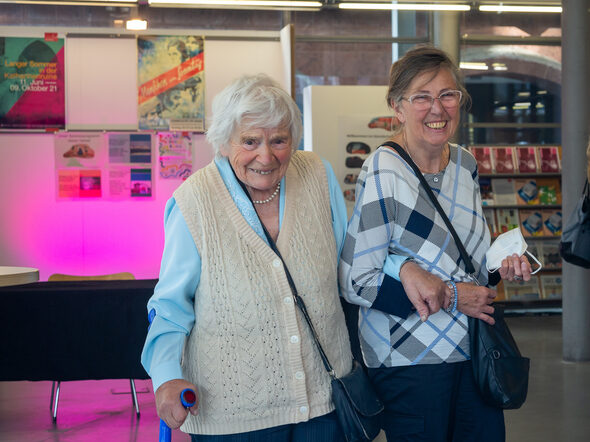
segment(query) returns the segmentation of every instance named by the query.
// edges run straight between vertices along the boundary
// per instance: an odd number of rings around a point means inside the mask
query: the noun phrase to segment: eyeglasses
[[[407,98],[403,97],[401,98],[407,101],[417,110],[423,110],[430,109],[433,105],[435,99],[438,99],[442,106],[447,109],[451,109],[458,106],[462,97],[462,92],[458,90],[449,90],[442,93],[436,98],[429,94],[414,94]]]

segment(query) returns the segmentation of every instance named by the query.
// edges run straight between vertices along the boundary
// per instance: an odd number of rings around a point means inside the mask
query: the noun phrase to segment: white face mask
[[[520,228],[515,228],[498,236],[486,253],[486,267],[489,272],[494,272],[502,266],[502,260],[511,255],[514,254],[521,256],[526,252],[539,266],[532,274],[537,273],[541,268],[541,263],[533,255],[526,251],[528,246],[521,232]]]

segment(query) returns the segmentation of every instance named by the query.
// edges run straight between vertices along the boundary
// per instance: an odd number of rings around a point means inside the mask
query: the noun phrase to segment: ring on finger
[[[514,281],[521,281],[524,279],[521,276],[515,275],[513,278]]]

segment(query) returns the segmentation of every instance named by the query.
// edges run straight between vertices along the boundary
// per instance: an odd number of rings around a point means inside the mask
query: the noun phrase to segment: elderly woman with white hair
[[[191,434],[192,441],[342,441],[342,436],[330,397],[330,380],[308,328],[295,306],[283,263],[270,246],[274,241],[304,302],[321,341],[338,376],[351,371],[352,359],[348,334],[338,295],[337,264],[346,229],[346,211],[343,197],[331,167],[313,153],[296,151],[302,135],[301,113],[290,96],[266,75],[243,76],[218,94],[213,103],[213,116],[207,136],[217,155],[209,165],[191,175],[175,192],[165,208],[165,241],[159,281],[147,306],[151,323],[141,360],[153,381],[158,415],[170,426]],[[197,393],[198,403],[187,412],[178,401],[181,390],[192,387]]]

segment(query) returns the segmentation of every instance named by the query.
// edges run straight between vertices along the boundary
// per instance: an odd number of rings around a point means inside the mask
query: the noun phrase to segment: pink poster
[[[0,128],[23,129],[64,128],[65,124],[64,63],[64,40],[59,38],[54,34],[48,34],[45,38],[0,37]]]

